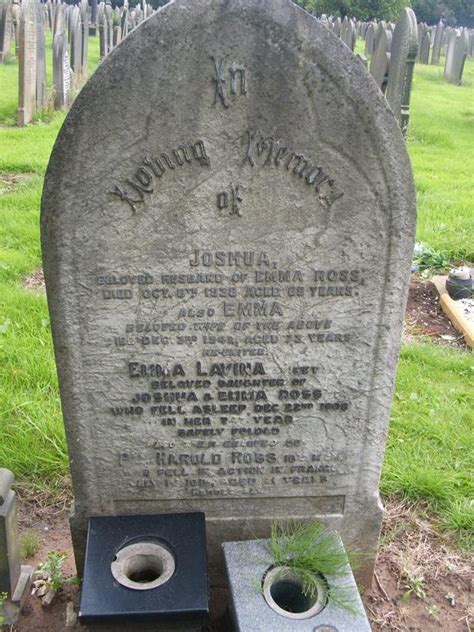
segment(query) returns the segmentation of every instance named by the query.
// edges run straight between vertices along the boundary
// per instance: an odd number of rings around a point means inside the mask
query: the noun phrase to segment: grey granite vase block
[[[224,543],[223,547],[228,581],[230,586],[232,615],[236,632],[351,632],[370,632],[371,628],[364,610],[354,578],[349,567],[347,576],[331,579],[331,585],[344,586],[345,596],[349,597],[352,607],[350,611],[341,608],[332,603],[330,594],[325,608],[313,617],[306,619],[298,619],[288,618],[273,611],[264,599],[262,592],[258,589],[258,585],[267,570],[272,564],[272,559],[267,547],[269,540],[253,540],[247,541]]]

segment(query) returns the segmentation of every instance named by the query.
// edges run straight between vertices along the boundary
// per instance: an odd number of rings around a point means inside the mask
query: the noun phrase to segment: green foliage
[[[419,251],[414,257],[413,262],[419,267],[419,271],[432,270],[441,270],[450,267],[451,263],[444,253],[438,252],[431,248],[422,246]]]
[[[35,575],[46,581],[50,589],[57,591],[62,588],[64,581],[62,573],[62,568],[66,558],[66,554],[63,552],[56,552],[50,551],[47,556],[46,560],[38,566],[38,570],[35,571]]]
[[[470,474],[474,469],[474,423],[472,382],[474,375],[472,355],[430,344],[405,346],[402,350],[398,366],[396,389],[391,412],[391,421],[380,489],[386,494],[399,494],[410,500],[424,500],[430,509],[439,513],[441,525],[458,533],[463,546],[469,547],[473,545],[474,523],[474,507],[471,500],[474,496],[474,480]]]
[[[293,0],[300,6],[315,15],[319,15],[324,14],[343,17],[346,16],[361,20],[380,19],[396,21],[404,7],[409,4],[409,0]]]
[[[470,0],[411,0],[411,4],[419,21],[423,21],[433,25],[441,19],[447,24],[452,26],[456,25],[474,27],[474,3]]]
[[[20,538],[20,547],[21,557],[26,560],[32,557],[39,551],[41,544],[41,538],[36,532],[32,531],[25,531]]]
[[[405,591],[402,598],[405,602],[409,599],[411,595],[415,595],[417,598],[422,600],[426,598],[425,581],[423,576],[414,575],[409,577],[404,587]]]
[[[3,605],[7,599],[8,596],[6,592],[0,592],[0,629],[6,622],[6,618],[2,613],[2,609]]]
[[[422,65],[417,65],[413,82],[410,123],[408,134],[408,148],[414,172],[416,186],[418,214],[417,223],[417,240],[444,254],[447,259],[474,261],[474,215],[472,211],[474,156],[472,149],[474,145],[474,60],[466,59],[463,86],[454,86],[442,80],[442,67]]]
[[[373,19],[391,21],[396,21],[404,7],[411,6],[415,12],[418,20],[432,24],[436,23],[442,18],[447,24],[454,25],[474,26],[474,3],[470,0],[292,0],[297,4],[313,14],[318,16],[324,14],[343,17],[347,16],[361,20],[369,20]]]
[[[291,523],[285,525],[281,520],[272,522],[271,538],[269,544],[269,550],[275,566],[288,567],[302,579],[304,595],[314,596],[317,592],[317,577],[323,576],[328,583],[329,597],[334,604],[352,612],[357,612],[356,608],[349,595],[349,586],[339,585],[334,584],[334,578],[345,576],[349,571],[349,558],[353,566],[357,566],[358,558],[353,552],[347,553],[340,547],[335,533],[326,531],[322,525],[316,521],[309,523]]]

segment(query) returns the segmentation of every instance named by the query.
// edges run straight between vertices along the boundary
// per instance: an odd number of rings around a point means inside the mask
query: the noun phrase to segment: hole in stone
[[[303,593],[303,582],[296,580],[283,578],[273,583],[270,589],[270,594],[277,605],[284,610],[291,613],[301,613],[310,609],[317,602],[317,592],[311,595]]]
[[[124,566],[124,573],[131,581],[139,583],[145,583],[152,582],[159,578],[163,571],[163,561],[158,556],[148,555],[137,555],[130,558]]]
[[[289,567],[270,567],[263,578],[263,595],[267,603],[274,611],[283,616],[295,619],[305,619],[310,618],[322,611],[326,604],[328,595],[327,584],[323,576],[315,575],[315,592],[308,593],[304,591],[304,582],[302,577]]]
[[[175,572],[175,559],[171,552],[163,545],[150,542],[135,542],[118,551],[111,565],[111,571],[117,582],[126,587],[137,590],[147,590],[155,588],[167,582]]]

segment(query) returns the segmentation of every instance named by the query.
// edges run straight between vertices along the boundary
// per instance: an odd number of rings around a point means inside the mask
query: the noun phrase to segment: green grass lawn
[[[0,67],[0,259],[0,464],[13,470],[21,482],[56,492],[67,474],[67,458],[46,302],[43,295],[22,287],[23,278],[41,265],[39,241],[39,210],[42,181],[50,151],[65,114],[48,112],[38,115],[34,124],[21,129],[15,126],[17,102],[17,62],[12,60]],[[441,525],[462,535],[465,544],[474,530],[473,484],[472,480],[474,455],[472,401],[470,407],[468,386],[473,376],[472,355],[427,344],[404,346],[399,363],[396,392],[382,480],[382,491],[423,501],[439,515]],[[418,239],[436,250],[443,250],[453,258],[474,260],[472,236],[474,232],[472,207],[474,159],[474,60],[467,60],[465,71],[466,84],[458,88],[442,82],[442,67],[417,66],[414,83],[408,144],[413,163],[418,194]],[[89,51],[90,69],[98,64],[98,38],[90,38]],[[48,36],[48,55],[51,60],[51,40]]]

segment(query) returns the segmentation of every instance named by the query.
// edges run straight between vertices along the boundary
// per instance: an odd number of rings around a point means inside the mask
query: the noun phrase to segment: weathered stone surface
[[[4,468],[0,468],[0,594],[6,593],[7,597],[0,606],[0,615],[5,616],[5,624],[14,625],[24,598],[28,593],[33,568],[29,566],[22,566],[20,562],[20,551],[18,533],[16,505],[16,496],[11,487],[14,480],[13,473]]]
[[[11,0],[0,0],[0,63],[4,61],[8,55],[10,44],[13,25],[13,21],[12,4]]]
[[[37,29],[37,46],[36,69],[36,105],[37,109],[46,109],[47,104],[46,64],[45,43],[45,16],[42,5],[38,3],[36,6],[37,14],[36,31]]]
[[[418,48],[417,39],[417,26],[416,17],[412,9],[405,8],[397,22],[392,38],[388,77],[385,95],[404,134],[407,130],[409,118],[409,106],[413,73]]]
[[[431,38],[429,30],[425,30],[421,38],[420,48],[419,53],[419,60],[421,64],[429,64],[430,52],[431,42]]]
[[[437,25],[435,31],[433,45],[432,49],[431,64],[436,65],[439,63],[441,53],[441,49],[443,41],[443,36],[444,26],[441,20]]]
[[[369,583],[382,514],[378,490],[412,252],[415,212],[411,171],[401,133],[380,91],[358,60],[330,31],[289,1],[219,0],[177,1],[165,6],[129,36],[104,61],[77,98],[58,137],[46,177],[42,205],[42,241],[44,265],[75,496],[73,535],[79,571],[82,565],[87,516],[202,510],[206,512],[212,583],[222,582],[221,541],[268,535],[273,518],[320,519],[341,531],[347,545],[365,550],[370,557],[361,577]]]
[[[365,36],[366,41],[365,46],[365,53],[367,56],[371,56],[375,49],[375,27],[374,23],[370,23],[367,28]]]
[[[467,56],[467,42],[463,33],[459,30],[455,28],[449,35],[448,45],[445,64],[444,74],[444,78],[449,82],[457,85],[461,85],[465,61]]]
[[[74,80],[74,84],[79,84],[82,77],[82,40],[81,17],[81,13],[78,6],[74,6],[72,9],[72,13],[70,19],[70,62],[73,73]]]
[[[350,49],[352,52],[354,49],[356,40],[355,31],[355,27],[353,21],[346,16],[343,21],[342,25],[340,38]]]
[[[81,75],[83,79],[87,77],[88,69],[87,71],[88,59],[88,47],[89,25],[89,16],[90,16],[88,0],[81,0],[80,7],[80,18],[81,40]]]
[[[59,33],[65,32],[65,5],[61,3],[61,4],[56,5],[54,16],[54,21],[53,34],[55,35]]]
[[[19,25],[19,94],[18,125],[23,126],[32,120],[36,110],[36,88],[37,40],[36,13],[36,0],[24,0],[21,9]]]
[[[62,32],[54,35],[53,50],[53,70],[54,92],[54,109],[61,109],[69,105],[69,99],[71,83],[71,71],[69,62],[69,58],[66,34]]]
[[[331,579],[332,586],[341,588],[344,592],[344,596],[351,605],[353,611],[341,608],[331,600],[331,593],[326,605],[321,612],[311,617],[303,619],[288,618],[272,610],[256,587],[274,562],[268,550],[269,541],[261,540],[251,540],[246,542],[229,542],[223,544],[228,582],[230,587],[232,604],[231,609],[235,632],[325,632],[370,632],[371,629],[355,582],[349,566],[346,576]],[[343,546],[339,539],[340,546],[343,551]]]
[[[370,72],[377,84],[384,93],[385,91],[387,82],[390,59],[390,53],[392,37],[391,31],[386,30],[379,36],[377,47],[371,59],[370,66]]]

